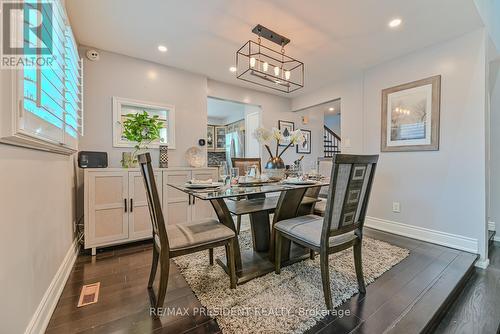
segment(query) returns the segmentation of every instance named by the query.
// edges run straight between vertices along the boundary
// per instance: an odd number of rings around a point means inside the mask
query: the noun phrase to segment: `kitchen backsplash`
[[[208,166],[219,166],[221,161],[226,161],[226,152],[208,152]]]

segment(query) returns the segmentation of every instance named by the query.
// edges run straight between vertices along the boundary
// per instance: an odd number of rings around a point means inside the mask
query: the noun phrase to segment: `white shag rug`
[[[179,257],[174,259],[188,283],[204,307],[207,313],[216,319],[223,333],[302,333],[325,316],[326,308],[323,295],[319,259],[318,254],[314,260],[307,260],[282,268],[280,276],[273,272],[240,285],[235,289],[229,289],[229,277],[219,265],[209,266],[207,251],[193,254]],[[366,285],[370,284],[377,278],[409,255],[408,250],[374,239],[363,237],[363,269]],[[352,248],[339,253],[330,255],[330,278],[334,307],[338,306],[358,292]],[[246,228],[239,236],[241,249],[252,249],[250,231]],[[223,257],[226,251],[222,247],[214,250],[215,257]]]

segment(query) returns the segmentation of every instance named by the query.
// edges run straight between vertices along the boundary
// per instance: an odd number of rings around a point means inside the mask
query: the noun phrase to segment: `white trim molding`
[[[489,259],[480,259],[476,261],[475,266],[482,269],[486,269],[489,265],[490,261]]]
[[[496,223],[494,222],[490,222],[492,221],[488,222],[488,230],[491,231],[496,231]]]
[[[41,300],[25,331],[25,334],[33,334],[44,333],[48,325],[50,319],[55,309],[66,282],[71,272],[79,251],[79,244],[76,239],[75,239],[68,250],[59,268],[46,291]]]
[[[397,222],[367,216],[365,222],[365,226],[371,228],[407,237],[441,245],[473,253],[478,255],[478,240],[471,238],[439,231]]]
[[[497,231],[496,226],[496,224],[497,223],[489,221],[491,222],[488,222],[488,230],[491,231],[496,231],[495,235],[493,239],[495,241],[500,242],[500,231]]]

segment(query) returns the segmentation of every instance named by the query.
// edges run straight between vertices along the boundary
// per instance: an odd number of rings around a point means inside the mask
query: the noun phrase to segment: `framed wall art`
[[[440,89],[441,75],[431,77],[382,90],[381,144],[381,152],[418,151],[439,150],[440,94]]]

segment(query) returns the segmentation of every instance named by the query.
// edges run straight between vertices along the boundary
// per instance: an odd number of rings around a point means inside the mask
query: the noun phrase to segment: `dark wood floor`
[[[151,244],[145,242],[101,251],[94,259],[88,255],[79,256],[48,326],[46,333],[196,333],[216,333],[220,331],[216,321],[206,316],[187,314],[169,315],[156,320],[149,316],[149,298],[146,288],[151,259]],[[367,229],[367,235],[410,249],[411,253],[406,259],[385,273],[367,288],[366,296],[356,295],[338,308],[338,310],[350,310],[351,315],[342,317],[328,316],[307,332],[311,333],[380,333],[384,332],[401,333],[416,333],[429,330],[429,321],[435,319],[449,301],[449,296],[456,292],[471,274],[476,256],[471,254],[411,239]],[[174,264],[171,270],[165,307],[196,308],[201,307],[199,302]],[[76,307],[82,285],[97,282],[101,282],[101,289],[98,303],[80,308]]]
[[[477,333],[500,333],[500,242],[496,242],[491,244],[489,252],[490,263],[489,267],[485,270],[477,268],[471,279],[467,282],[460,295],[452,305],[434,332],[437,334],[466,333],[470,334]]]

